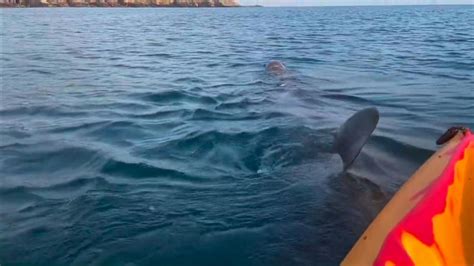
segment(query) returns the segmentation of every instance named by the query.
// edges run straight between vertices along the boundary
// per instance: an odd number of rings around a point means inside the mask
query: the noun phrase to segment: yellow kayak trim
[[[474,135],[469,131],[459,133],[425,162],[401,188],[369,226],[344,259],[341,265],[375,265],[380,266],[407,265],[474,265]]]

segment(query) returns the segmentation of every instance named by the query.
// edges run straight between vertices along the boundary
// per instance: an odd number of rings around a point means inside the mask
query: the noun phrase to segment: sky
[[[414,5],[437,4],[467,4],[474,5],[474,0],[239,0],[241,5],[253,5],[257,4],[265,6],[332,6],[373,5]]]

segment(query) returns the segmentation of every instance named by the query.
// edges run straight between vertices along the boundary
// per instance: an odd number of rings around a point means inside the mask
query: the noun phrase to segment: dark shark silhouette
[[[344,171],[350,167],[375,129],[379,120],[379,111],[374,107],[370,107],[359,111],[354,114],[341,125],[335,137],[333,145],[333,151],[339,154],[343,163]],[[273,60],[265,65],[265,69],[269,74],[281,77],[287,75],[288,71],[286,66],[280,61],[277,60]]]

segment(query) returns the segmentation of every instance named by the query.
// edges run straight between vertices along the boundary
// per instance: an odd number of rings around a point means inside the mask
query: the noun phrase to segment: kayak
[[[371,265],[382,266],[405,265],[474,265],[474,135],[468,128],[458,132],[421,166],[393,197],[369,226],[343,260],[341,265]]]

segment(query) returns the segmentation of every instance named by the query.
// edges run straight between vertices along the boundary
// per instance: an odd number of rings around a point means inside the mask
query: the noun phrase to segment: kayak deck
[[[363,234],[343,261],[342,265],[463,265],[474,265],[474,140],[474,136],[471,132],[467,131],[457,135],[425,162],[394,196]]]

